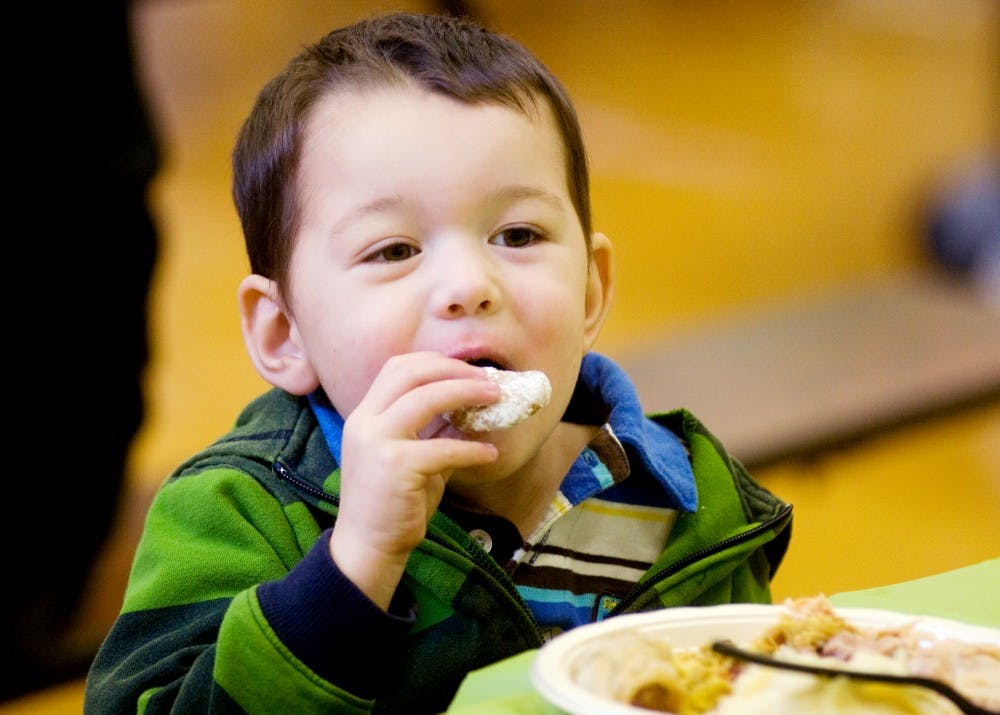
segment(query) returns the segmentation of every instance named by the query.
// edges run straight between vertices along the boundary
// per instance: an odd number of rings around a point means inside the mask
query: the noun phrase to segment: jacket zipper
[[[291,484],[295,487],[317,498],[332,504],[339,506],[339,498],[324,491],[298,477],[285,465],[277,461],[272,464],[272,470],[277,474],[279,478]],[[476,551],[470,553],[463,550],[459,550],[429,532],[425,537],[441,546],[457,552],[469,558],[481,568],[489,572],[495,578],[502,581],[499,577],[502,571],[495,561],[487,556],[482,559]]]
[[[753,538],[757,535],[788,519],[791,515],[792,504],[785,504],[776,515],[764,522],[744,532],[727,538],[715,544],[696,551],[660,571],[650,579],[637,586],[627,595],[608,613],[608,617],[620,614],[639,598],[638,597],[663,580],[698,561],[728,548]]]
[[[452,545],[431,534],[427,534],[427,538],[437,544],[471,560],[482,570],[490,574],[493,579],[516,601],[534,626],[541,641],[542,635],[527,605],[516,588],[510,589],[505,585],[510,579],[494,560],[484,553],[483,558],[475,550],[471,553],[456,548]],[[332,495],[298,477],[285,465],[276,460],[272,465],[272,471],[281,479],[289,483],[298,489],[328,503],[339,506],[339,498]]]
[[[339,498],[331,495],[319,488],[295,476],[289,468],[279,461],[275,461],[272,465],[272,471],[281,479],[290,483],[295,487],[319,499],[335,505],[339,506]]]
[[[510,596],[517,605],[526,619],[532,626],[539,642],[544,642],[544,636],[533,614],[522,596],[508,575],[493,558],[474,542],[472,552],[461,549],[433,534],[427,533],[426,538],[436,544],[471,561],[481,570],[489,574],[501,589]]]

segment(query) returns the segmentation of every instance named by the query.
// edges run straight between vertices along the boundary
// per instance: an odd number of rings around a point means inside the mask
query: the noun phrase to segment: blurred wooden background
[[[615,241],[617,264],[616,304],[598,348],[617,357],[656,336],[682,331],[737,311],[805,297],[847,281],[920,266],[925,260],[921,246],[921,207],[935,185],[997,143],[998,4],[990,0],[841,0],[834,2],[716,0],[704,3],[576,0],[481,0],[470,4],[489,24],[522,40],[560,77],[576,100],[592,160],[595,225]],[[147,0],[137,20],[150,94],[169,152],[155,195],[165,237],[155,297],[156,341],[149,382],[152,410],[135,452],[135,473],[157,481],[171,466],[227,427],[246,399],[264,387],[245,356],[236,317],[235,288],[246,269],[242,241],[229,193],[229,155],[236,132],[258,89],[302,46],[334,27],[381,8],[428,9],[430,3],[298,0]]]
[[[616,305],[597,349],[626,362],[644,360],[661,339],[696,334],[704,325],[746,325],[777,306],[802,304],[861,280],[887,281],[929,269],[923,235],[926,201],[946,181],[999,144],[1000,4],[993,0],[671,1],[478,0],[467,5],[493,27],[524,42],[562,79],[577,103],[591,157],[595,225],[616,243]],[[149,412],[132,457],[132,487],[117,539],[95,579],[92,602],[81,618],[82,639],[99,637],[115,614],[147,494],[181,461],[225,431],[248,400],[267,387],[249,365],[240,336],[234,292],[247,267],[239,227],[229,194],[229,155],[236,133],[258,90],[303,44],[368,13],[388,9],[430,10],[437,6],[421,2],[286,0],[144,0],[134,18],[146,82],[167,154],[152,196],[163,233],[153,304],[153,359],[148,372]],[[798,508],[792,546],[775,583],[776,597],[828,593],[905,580],[979,561],[1000,552],[1000,400],[988,396],[960,409],[945,410],[837,448],[770,461],[754,473]],[[80,712],[82,682],[0,708],[0,712]],[[715,405],[687,404],[696,414]]]

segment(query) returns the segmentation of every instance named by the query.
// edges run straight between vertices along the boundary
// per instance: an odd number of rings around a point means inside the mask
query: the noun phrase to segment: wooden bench
[[[696,414],[739,460],[752,467],[831,448],[906,422],[1000,396],[1000,306],[989,304],[981,294],[953,278],[929,271],[884,276],[841,286],[801,301],[789,301],[729,317],[695,331],[654,339],[630,355],[616,356],[635,381],[645,409],[656,411],[683,405]]]

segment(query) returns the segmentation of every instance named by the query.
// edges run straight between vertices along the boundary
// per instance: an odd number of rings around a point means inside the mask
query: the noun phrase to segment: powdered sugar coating
[[[457,429],[468,432],[486,432],[506,429],[526,419],[548,404],[551,397],[551,383],[543,372],[535,370],[521,372],[501,370],[488,366],[484,368],[487,378],[499,385],[501,394],[498,401],[489,405],[471,407],[446,413],[445,418]]]

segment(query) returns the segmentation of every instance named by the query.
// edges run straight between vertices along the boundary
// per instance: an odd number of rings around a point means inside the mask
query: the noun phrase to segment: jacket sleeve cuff
[[[276,634],[292,653],[321,677],[363,697],[374,695],[378,679],[378,661],[400,641],[415,621],[415,603],[400,588],[388,613],[379,608],[339,570],[329,553],[330,529],[327,529],[301,561],[282,579],[263,583],[258,588],[258,599],[262,610]]]

